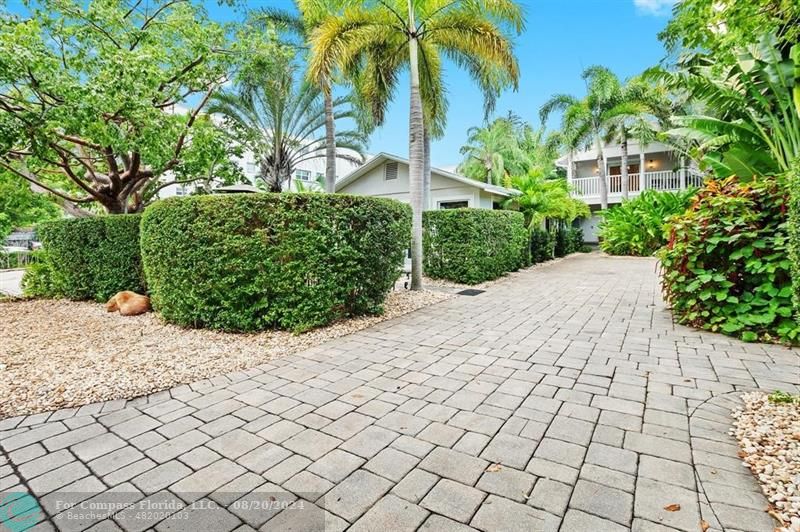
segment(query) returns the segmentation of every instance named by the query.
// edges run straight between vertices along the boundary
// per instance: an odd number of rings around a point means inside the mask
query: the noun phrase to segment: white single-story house
[[[395,199],[406,203],[410,203],[409,165],[408,160],[388,153],[379,153],[341,179],[336,184],[336,192],[347,194],[381,197]],[[458,174],[437,168],[431,168],[431,209],[443,209],[468,207],[490,209],[499,208],[500,203],[508,198],[518,194],[518,191],[474,180]]]

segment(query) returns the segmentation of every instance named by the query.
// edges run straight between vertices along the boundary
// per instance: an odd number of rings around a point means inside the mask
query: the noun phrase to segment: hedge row
[[[31,267],[22,282],[27,295],[50,297],[65,297],[69,299],[105,301],[121,290],[144,291],[145,284],[142,269],[139,242],[139,231],[141,215],[114,215],[62,220],[41,223],[38,227],[37,233],[45,249],[39,258],[39,262]]]
[[[151,206],[145,212],[142,224],[141,246],[144,266],[154,308],[167,320],[182,325],[226,330],[251,331],[274,326],[298,331],[322,325],[341,317],[379,312],[386,295],[399,275],[403,252],[408,246],[410,231],[410,207],[395,201],[376,198],[338,195],[296,194],[248,194],[200,196],[167,199]]]
[[[535,264],[547,261],[557,257],[562,257],[572,253],[588,251],[588,247],[584,244],[584,237],[582,229],[577,227],[566,228],[562,227],[553,231],[538,229],[531,232],[530,238],[531,262]]]
[[[428,211],[424,213],[424,229],[423,242],[424,271],[429,277],[446,279],[460,283],[475,284],[496,278],[530,264],[529,240],[522,213],[511,211],[499,211],[466,208],[458,209]]]

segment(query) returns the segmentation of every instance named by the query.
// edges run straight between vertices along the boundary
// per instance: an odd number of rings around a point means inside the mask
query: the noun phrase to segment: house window
[[[246,173],[250,175],[254,175],[258,173],[258,167],[257,163],[253,162],[247,162],[246,165]]]
[[[316,174],[316,179],[319,180],[323,178],[324,178],[324,173],[318,172]]]
[[[178,185],[175,192],[176,194],[176,196],[182,196],[186,195],[186,190],[184,186],[185,185]]]
[[[397,179],[398,169],[398,162],[387,162],[384,167],[384,176],[385,180],[392,180]]]
[[[469,206],[468,200],[458,200],[456,201],[442,201],[438,202],[439,209],[447,209],[468,208]]]
[[[306,181],[310,181],[311,179],[311,172],[307,170],[301,170],[299,169],[295,171],[295,177],[300,180]]]

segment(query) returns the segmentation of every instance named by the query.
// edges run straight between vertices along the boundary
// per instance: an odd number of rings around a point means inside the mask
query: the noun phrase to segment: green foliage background
[[[141,215],[112,215],[44,222],[36,228],[44,248],[39,263],[31,267],[26,273],[23,283],[26,295],[42,297],[64,297],[75,300],[92,300],[104,302],[119,291],[130,290],[143,293],[145,289],[139,245],[139,230]]]
[[[171,198],[152,205],[144,213],[141,242],[144,267],[154,308],[168,321],[182,325],[233,331],[255,331],[275,326],[300,331],[323,325],[342,317],[381,312],[384,298],[399,275],[403,252],[407,248],[410,232],[410,207],[392,200],[356,196],[284,193],[280,194],[237,194]]]
[[[38,194],[32,191],[29,183],[0,169],[0,243],[14,228],[28,226],[44,220],[55,219],[61,216],[61,210],[46,194]]]
[[[599,226],[600,247],[604,252],[615,255],[650,256],[666,243],[666,223],[669,218],[686,211],[698,189],[692,189],[676,192],[645,190],[637,197],[603,212],[603,218]]]
[[[672,219],[669,243],[659,254],[663,265],[663,286],[665,295],[680,323],[738,336],[744,340],[775,339],[797,342],[800,325],[793,317],[792,298],[792,264],[788,254],[789,225],[785,214],[788,207],[788,191],[786,185],[777,180],[766,178],[749,183],[740,183],[735,177],[724,180],[708,182],[690,209]]]
[[[789,191],[791,204],[789,211],[789,228],[790,238],[789,255],[791,262],[791,273],[794,289],[794,298],[795,316],[798,322],[800,322],[800,161],[795,163],[795,168],[789,179]]]
[[[524,216],[520,212],[465,208],[425,212],[423,225],[424,267],[425,274],[433,278],[442,278],[461,283],[474,284],[497,278],[510,271],[514,271],[530,263],[528,232],[524,223]]]

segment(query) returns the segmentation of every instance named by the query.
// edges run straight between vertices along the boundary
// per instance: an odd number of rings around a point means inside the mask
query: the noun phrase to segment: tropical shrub
[[[663,269],[662,283],[665,296],[679,321],[689,325],[738,336],[744,340],[773,339],[796,341],[800,332],[800,325],[792,316],[792,293],[791,262],[788,256],[787,187],[772,178],[742,184],[735,177],[723,180],[709,181],[686,212],[673,218],[670,223],[669,243],[659,254]]]
[[[554,255],[554,239],[551,233],[547,230],[538,229],[531,231],[530,236],[531,263],[535,264],[547,261],[552,259]]]
[[[796,317],[800,322],[800,162],[797,162],[798,168],[791,174],[789,183],[790,191],[789,226],[790,234],[790,256],[792,271],[791,271],[794,288],[794,304]]]
[[[384,299],[400,274],[403,252],[407,248],[411,229],[409,207],[393,200],[341,195],[300,194],[232,194],[171,198],[149,206],[143,215],[141,244],[144,267],[153,306],[166,320],[180,325],[234,331],[253,331],[273,327],[302,331],[348,316],[381,312]]]
[[[686,210],[696,192],[696,188],[678,192],[646,190],[635,198],[602,212],[603,219],[599,226],[600,247],[604,252],[614,255],[650,256],[666,243],[665,226],[667,219]]]
[[[568,232],[568,228],[560,227],[554,231],[554,257],[562,257],[570,253],[570,244]]]
[[[89,300],[104,301],[119,291],[128,290],[143,292],[145,285],[142,273],[139,236],[140,215],[113,215],[51,221],[40,224],[37,229],[37,233],[43,244],[43,251],[40,258],[40,264],[31,268],[24,283],[27,295],[42,297],[64,297],[75,300]]]
[[[53,282],[53,272],[52,265],[45,258],[45,251],[40,249],[31,253],[36,257],[27,267],[23,276],[21,283],[23,294],[28,297],[41,298],[56,297],[56,288]]]
[[[424,271],[429,277],[446,279],[461,283],[474,284],[497,278],[510,271],[514,271],[528,264],[530,260],[528,252],[528,234],[522,213],[510,211],[466,208],[430,211],[424,213],[423,235],[424,255]]]
[[[568,253],[582,252],[586,252],[591,249],[585,244],[583,230],[579,227],[571,227],[568,231]]]

